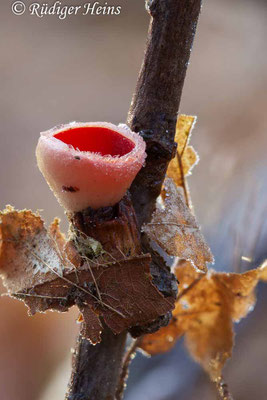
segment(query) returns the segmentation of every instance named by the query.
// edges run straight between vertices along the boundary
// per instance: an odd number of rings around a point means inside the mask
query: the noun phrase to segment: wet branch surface
[[[140,132],[147,145],[147,156],[146,165],[137,176],[130,190],[139,228],[145,222],[149,221],[155,206],[155,202],[160,192],[168,164],[175,153],[176,148],[174,140],[176,121],[185,77],[201,5],[201,0],[147,0],[147,8],[151,16],[146,52],[129,112],[127,122],[133,131]],[[102,335],[102,342],[94,346],[86,339],[79,335],[73,360],[73,368],[69,391],[66,396],[66,400],[108,400],[117,399],[116,391],[121,384],[122,362],[124,355],[127,332],[116,336],[105,326]],[[153,282],[163,294],[175,295],[172,283],[173,278],[168,268],[158,254],[152,252],[146,238],[142,237],[142,251],[150,251],[152,256],[151,271]],[[131,333],[137,336],[143,333],[155,330],[168,322],[170,315],[156,321],[153,326],[144,327],[143,331],[139,328]],[[73,222],[78,226],[80,230],[88,234],[88,226],[82,213],[77,213],[73,217]],[[103,211],[94,215],[95,221],[102,218],[105,213],[110,213],[106,218],[112,220],[111,210]],[[132,236],[132,244],[137,248],[136,237]]]

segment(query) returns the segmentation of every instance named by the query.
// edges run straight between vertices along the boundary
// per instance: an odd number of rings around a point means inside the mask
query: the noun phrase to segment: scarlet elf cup
[[[41,133],[36,150],[37,164],[48,184],[60,203],[66,210],[71,212],[80,211],[88,207],[95,209],[107,206],[113,206],[123,197],[137,174],[142,167],[146,158],[145,147],[145,142],[139,134],[131,131],[127,125],[121,124],[117,126],[113,124],[105,122],[81,123],[74,122],[67,124],[61,125]]]

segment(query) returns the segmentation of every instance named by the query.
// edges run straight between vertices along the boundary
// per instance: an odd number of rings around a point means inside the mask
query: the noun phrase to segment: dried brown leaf
[[[80,332],[83,337],[89,339],[91,343],[95,345],[96,344],[101,342],[101,335],[103,328],[99,318],[97,314],[88,306],[81,306],[80,308],[83,318],[82,325],[83,323],[82,328]]]
[[[218,273],[214,271],[210,271],[206,274],[199,272],[188,262],[182,262],[176,268],[176,275],[179,282],[180,290],[172,320],[168,327],[163,328],[158,332],[144,337],[141,348],[150,354],[155,354],[169,350],[181,336],[185,336],[185,342],[188,349],[193,358],[200,363],[214,381],[220,382],[223,367],[227,359],[231,356],[233,344],[233,324],[246,316],[253,308],[255,304],[255,287],[260,280],[267,281],[267,263],[263,264],[260,268],[240,274],[232,273]]]
[[[195,218],[185,203],[184,197],[176,186],[172,179],[166,178],[164,185],[164,189],[165,193],[163,202],[163,206],[157,204],[156,210],[153,215],[151,222],[146,224],[143,229],[150,239],[154,241],[171,256],[175,256],[192,262],[199,270],[206,270],[206,262],[213,262],[213,257],[209,248],[205,241]]]
[[[27,287],[32,287],[38,284],[54,279],[55,276],[51,269],[62,275],[65,268],[70,267],[63,256],[63,237],[58,228],[58,220],[55,220],[50,228],[48,233],[40,216],[28,210],[18,211],[14,210],[10,205],[4,211],[0,213],[0,238],[1,242],[0,259],[0,273],[9,292],[17,292]],[[51,266],[48,269],[47,265]]]
[[[42,312],[51,309],[55,309],[61,311],[66,311],[73,305],[88,304],[95,313],[101,315],[104,319],[105,323],[117,334],[133,326],[146,324],[153,321],[161,315],[165,314],[169,311],[174,308],[174,299],[171,297],[164,298],[163,296],[152,283],[149,267],[150,261],[150,254],[129,259],[124,259],[117,262],[113,262],[108,265],[101,265],[91,264],[91,270],[88,270],[88,266],[84,265],[76,271],[58,278],[50,282],[25,290],[19,294],[14,295],[23,300],[29,307],[31,314],[38,312]],[[95,281],[101,295],[101,300],[97,296]],[[79,285],[80,281],[84,285]]]
[[[193,128],[196,121],[196,116],[189,116],[181,114],[177,120],[175,140],[177,144],[177,152],[176,156],[172,159],[168,166],[167,175],[168,177],[173,179],[177,186],[184,187],[184,178],[190,174],[193,167],[198,162],[199,158],[193,147],[188,145]]]
[[[102,254],[98,257],[91,260],[80,256],[76,250],[72,241],[66,242],[64,237],[59,230],[58,220],[54,221],[47,232],[39,215],[34,214],[29,210],[17,211],[10,207],[1,213],[0,230],[1,239],[0,260],[0,273],[9,292],[15,297],[24,301],[29,308],[31,314],[48,310],[66,311],[76,303],[82,311],[85,324],[83,333],[94,343],[99,343],[102,327],[99,319],[100,315],[115,334],[134,326],[146,324],[165,314],[174,308],[174,299],[170,297],[164,297],[153,284],[150,269],[151,255],[142,255],[131,258],[125,258],[118,260]]]

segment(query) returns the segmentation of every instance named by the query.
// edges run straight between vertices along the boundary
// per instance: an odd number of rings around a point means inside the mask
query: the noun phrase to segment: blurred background
[[[143,55],[149,19],[142,0],[115,0],[122,8],[120,16],[70,16],[63,21],[54,16],[37,17],[26,14],[16,17],[11,10],[12,1],[8,0],[0,4],[1,97],[0,102],[0,208],[10,203],[17,208],[40,209],[47,224],[57,215],[62,219],[61,228],[67,230],[66,218],[37,168],[34,154],[39,132],[60,123],[71,121],[108,121],[116,123],[125,121]],[[195,212],[215,256],[217,270],[242,271],[259,265],[267,256],[267,186],[266,182],[267,114],[267,55],[266,48],[267,26],[267,3],[263,0],[204,0],[196,37],[185,84],[180,112],[199,116],[191,142],[200,155],[200,161],[189,180]],[[77,310],[73,309],[68,314],[48,313],[29,318],[24,304],[4,296],[0,300],[0,400],[62,400],[70,374],[71,352],[78,329],[76,322]],[[216,399],[216,394],[206,375],[188,356],[181,341],[167,354],[148,359],[139,353],[132,364],[125,400],[178,400]],[[233,357],[225,367],[225,377],[236,400],[267,399],[267,348],[266,344],[267,324],[266,312],[267,300],[267,287],[261,284],[258,289],[258,301],[254,312],[236,327],[237,337]],[[79,5],[78,0],[71,0],[63,4]],[[251,257],[251,262],[241,261],[241,256]]]

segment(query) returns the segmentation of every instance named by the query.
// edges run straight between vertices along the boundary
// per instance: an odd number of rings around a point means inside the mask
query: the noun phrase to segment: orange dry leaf
[[[167,327],[161,329],[156,333],[144,336],[141,346],[143,350],[152,355],[169,350],[181,336],[185,335],[185,343],[192,357],[201,364],[208,373],[213,381],[220,382],[222,369],[226,361],[231,355],[233,344],[233,324],[246,316],[253,308],[255,304],[255,287],[260,280],[267,281],[267,262],[257,269],[240,274],[232,273],[218,273],[214,271],[210,271],[206,274],[199,272],[188,262],[180,262],[175,271],[179,284],[180,290],[171,322]]]
[[[65,242],[64,236],[60,233],[57,218],[53,223],[49,229],[48,233],[40,216],[31,212],[30,210],[16,211],[12,206],[7,206],[6,210],[0,213],[0,273],[9,292],[17,292],[27,287],[31,287],[51,280],[55,278],[55,273],[62,275],[64,270],[70,268],[70,264],[63,255],[63,246]]]
[[[164,193],[163,206],[157,203],[156,210],[152,216],[151,222],[144,225],[143,230],[151,240],[155,241],[168,255],[178,257],[190,261],[200,270],[206,270],[206,262],[213,262],[213,257],[209,248],[205,241],[195,218],[185,203],[184,197],[171,178],[166,178],[164,185]]]
[[[175,158],[173,158],[169,164],[167,172],[167,176],[173,179],[177,186],[184,187],[185,183],[184,178],[189,175],[194,165],[198,162],[199,158],[193,147],[188,145],[193,128],[196,121],[196,116],[189,116],[181,114],[177,120],[175,140],[177,144],[177,152]]]
[[[76,303],[83,315],[84,324],[82,333],[95,344],[100,342],[102,327],[99,316],[101,316],[110,329],[116,334],[133,327],[151,323],[174,308],[174,298],[170,296],[165,298],[153,284],[150,269],[151,255],[149,254],[126,258],[122,253],[122,258],[117,260],[107,254],[88,258],[81,257],[71,241],[67,242],[59,229],[57,218],[47,231],[39,215],[33,214],[30,210],[18,211],[9,206],[4,212],[0,213],[0,275],[4,280],[4,284],[12,296],[24,301],[29,308],[31,314],[48,310],[66,311]]]

